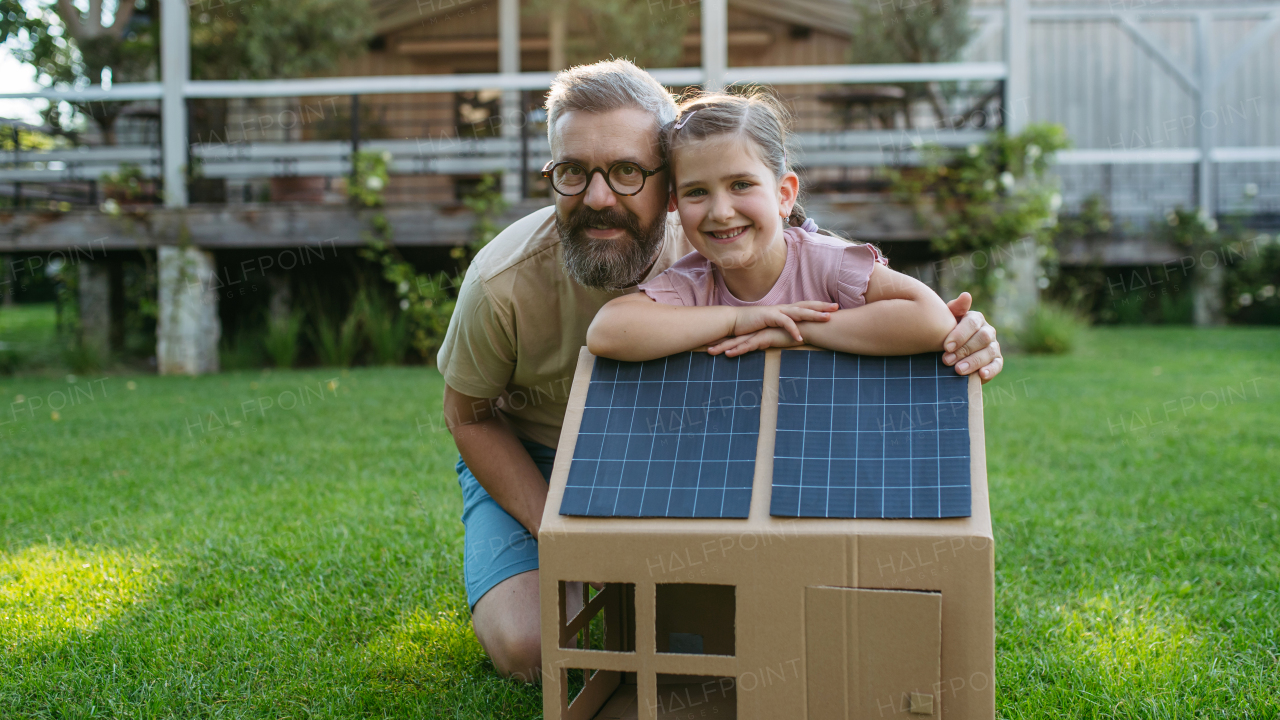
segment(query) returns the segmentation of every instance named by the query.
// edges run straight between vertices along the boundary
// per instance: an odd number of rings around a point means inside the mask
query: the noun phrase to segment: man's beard
[[[557,212],[557,226],[563,249],[563,262],[565,270],[571,278],[583,286],[607,290],[620,290],[638,284],[651,265],[665,236],[666,226],[666,214],[660,214],[649,227],[643,227],[635,215],[620,207],[599,211],[583,204],[565,219]],[[592,225],[623,229],[625,236],[617,240],[594,240],[585,234]]]

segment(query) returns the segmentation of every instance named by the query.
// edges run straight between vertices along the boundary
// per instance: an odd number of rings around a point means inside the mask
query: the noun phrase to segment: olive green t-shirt
[[[553,205],[534,212],[510,225],[479,252],[467,272],[437,362],[447,384],[462,394],[479,398],[500,398],[498,408],[518,437],[556,448],[580,349],[585,343],[587,329],[598,310],[607,302],[634,289],[608,291],[584,287],[568,277],[562,265],[562,247],[555,225]],[[667,232],[659,256],[644,280],[650,280],[692,250],[673,212],[667,216]]]

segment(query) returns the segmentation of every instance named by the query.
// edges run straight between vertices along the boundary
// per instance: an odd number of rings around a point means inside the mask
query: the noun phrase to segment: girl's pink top
[[[696,306],[722,305],[737,306],[776,305],[808,301],[836,302],[842,309],[862,306],[873,267],[877,262],[887,266],[887,260],[871,245],[850,243],[837,238],[817,233],[817,225],[808,218],[801,227],[784,229],[787,254],[784,269],[770,292],[759,301],[749,302],[736,298],[725,285],[721,272],[706,258],[696,251],[685,256],[664,272],[638,287],[654,300],[667,305]]]

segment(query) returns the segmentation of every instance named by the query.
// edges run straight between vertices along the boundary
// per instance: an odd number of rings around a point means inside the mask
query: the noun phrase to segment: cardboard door
[[[917,718],[941,715],[939,692],[941,645],[941,594],[937,593],[808,586],[805,592],[807,715],[808,720],[855,720],[887,718]]]

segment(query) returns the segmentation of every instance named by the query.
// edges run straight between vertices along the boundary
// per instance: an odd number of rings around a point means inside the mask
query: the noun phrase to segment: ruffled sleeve
[[[836,279],[836,295],[841,308],[859,307],[865,304],[865,296],[872,271],[876,264],[888,266],[887,259],[871,244],[850,244],[842,250],[840,264]]]
[[[678,306],[702,306],[714,304],[714,282],[710,263],[697,252],[692,252],[682,258],[669,268],[652,279],[639,285],[639,289],[647,294],[650,298],[659,303]]]
[[[686,305],[675,285],[671,276],[671,270],[669,269],[647,282],[639,285],[639,289],[649,296],[653,300],[662,304],[681,306]]]

